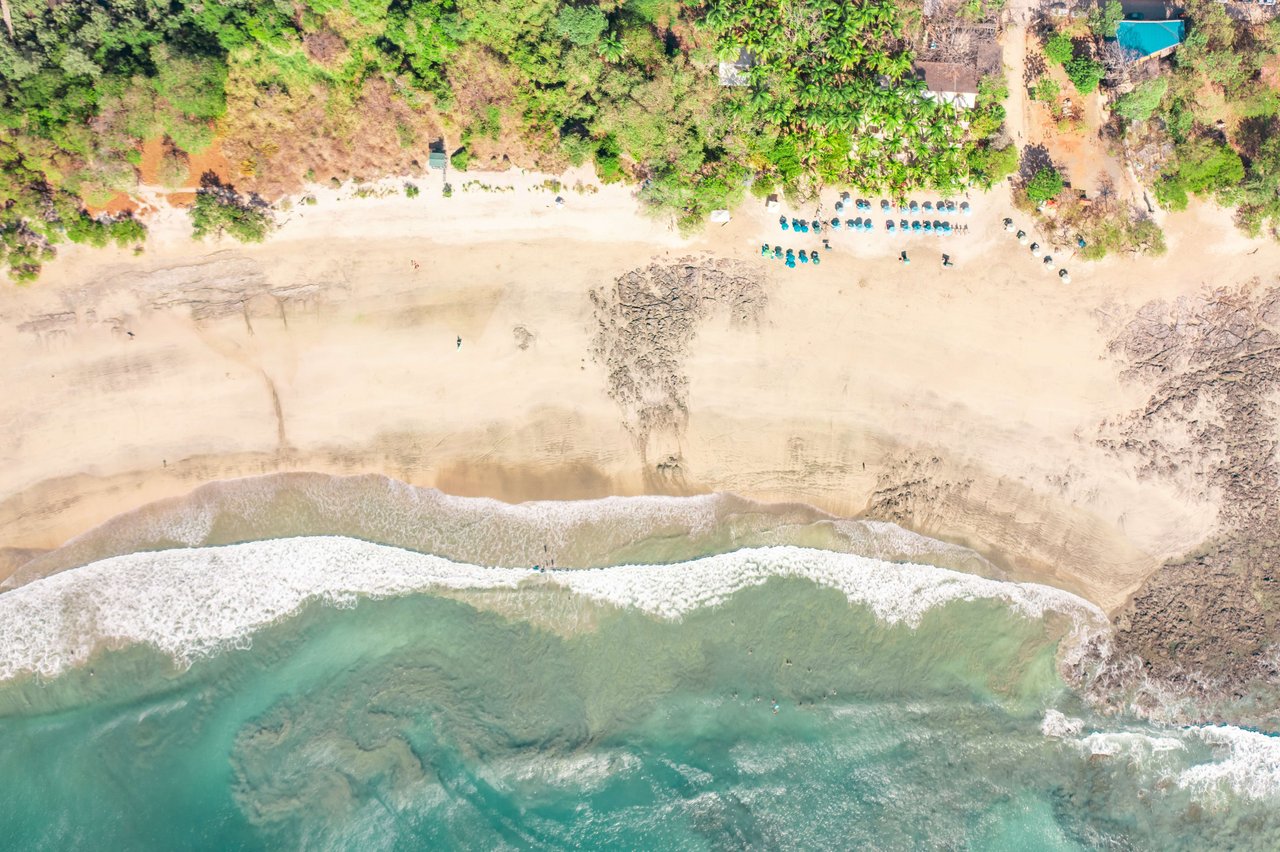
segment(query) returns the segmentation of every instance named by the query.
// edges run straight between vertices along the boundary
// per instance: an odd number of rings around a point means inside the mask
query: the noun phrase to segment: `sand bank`
[[[454,196],[443,198],[437,176],[410,200],[389,180],[386,193],[316,190],[316,205],[296,204],[264,246],[189,243],[180,212],[159,220],[144,255],[68,248],[34,286],[0,292],[0,462],[0,546],[50,548],[120,512],[214,479],[284,470],[383,474],[456,493],[513,500],[729,490],[758,499],[805,501],[841,515],[866,514],[977,548],[1017,578],[1050,582],[1113,610],[1158,565],[1195,547],[1216,529],[1220,493],[1192,475],[1153,475],[1100,443],[1106,421],[1128,416],[1146,401],[1147,389],[1120,379],[1121,365],[1107,348],[1116,328],[1146,302],[1247,279],[1280,266],[1276,246],[1246,243],[1219,211],[1202,207],[1170,221],[1167,257],[1085,265],[1059,253],[1073,280],[1065,286],[999,227],[1008,210],[1003,193],[975,198],[967,236],[785,235],[762,205],[749,203],[730,223],[688,240],[638,213],[628,190],[569,175],[558,208],[544,176],[476,174],[488,192],[453,176]],[[759,288],[747,318],[706,290],[707,310],[681,316],[686,337],[666,348],[668,388],[640,387],[675,415],[642,428],[637,406],[618,399],[617,367],[600,348],[602,329],[619,329],[616,279],[633,270],[717,266]],[[761,242],[813,249],[826,236],[834,245],[821,264],[792,270],[759,256]]]

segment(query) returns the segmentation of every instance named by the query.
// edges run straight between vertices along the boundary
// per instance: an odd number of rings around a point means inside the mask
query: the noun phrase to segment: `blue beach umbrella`
[[[785,261],[785,265],[789,268],[795,269],[796,263],[794,257],[788,256]]]
[[[909,209],[910,213],[915,214],[919,213],[919,205],[916,201],[911,201],[909,205]]]
[[[811,255],[811,261],[815,266],[820,264],[820,260],[818,252],[814,251]]]
[[[814,233],[821,233],[821,222],[815,219],[812,223],[812,228]]]
[[[843,201],[836,201],[834,205],[835,212],[839,213],[843,212],[844,206]]]
[[[922,209],[927,212],[932,210],[933,206],[931,202],[925,201],[922,206]]]
[[[913,220],[911,223],[911,230],[917,233],[921,231],[921,223],[917,220]]]
[[[926,233],[932,232],[932,224],[929,220],[925,220],[922,224],[922,231]]]
[[[781,230],[785,231],[789,231],[789,226],[787,221],[784,216],[780,221]]]
[[[841,220],[837,217],[831,219],[831,226],[833,230],[839,230],[841,227]]]
[[[775,259],[781,259],[783,256],[783,250],[781,246],[775,246],[773,249],[773,255]]]
[[[887,232],[892,233],[896,232],[896,227],[894,221],[890,219],[891,220],[886,220],[886,228]]]
[[[767,244],[762,244],[761,249],[761,256],[768,256],[771,252],[771,247]]]
[[[968,202],[962,202],[960,205],[960,210],[963,214],[967,216],[972,215],[972,210]]]
[[[855,222],[853,219],[848,219],[845,223],[846,227],[852,230],[856,229]]]
[[[805,250],[799,250],[799,259],[802,264],[806,264],[810,261],[807,253]]]
[[[871,232],[875,230],[875,226],[873,222],[869,216],[865,221],[864,228],[867,232]]]
[[[882,199],[880,203],[880,207],[881,211],[886,213],[891,210],[891,206],[890,202],[886,199]]]

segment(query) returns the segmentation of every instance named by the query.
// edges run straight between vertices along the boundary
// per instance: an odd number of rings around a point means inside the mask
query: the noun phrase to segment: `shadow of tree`
[[[1047,148],[1043,144],[1026,145],[1022,150],[1019,172],[1020,177],[1024,180],[1028,180],[1041,169],[1055,167]]]

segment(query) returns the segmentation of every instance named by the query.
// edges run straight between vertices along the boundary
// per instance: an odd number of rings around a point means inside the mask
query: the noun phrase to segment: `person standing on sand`
[[[462,340],[461,336],[458,336],[456,342],[456,347],[460,350],[462,344]]]

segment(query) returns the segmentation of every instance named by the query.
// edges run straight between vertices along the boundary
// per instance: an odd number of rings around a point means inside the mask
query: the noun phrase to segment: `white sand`
[[[281,470],[382,473],[455,492],[518,499],[655,491],[653,465],[668,454],[680,456],[685,491],[728,490],[759,498],[803,500],[846,515],[874,504],[916,530],[980,548],[1019,579],[1047,580],[1112,609],[1161,561],[1193,547],[1214,529],[1217,497],[1173,482],[1145,481],[1096,447],[1100,420],[1129,411],[1144,399],[1141,389],[1122,384],[1105,350],[1107,316],[1123,316],[1148,299],[1244,280],[1280,266],[1280,249],[1240,238],[1221,211],[1200,207],[1169,221],[1167,257],[1086,265],[1059,255],[1074,281],[1064,286],[1000,229],[1005,194],[977,198],[968,236],[912,238],[839,233],[820,268],[789,269],[758,257],[762,240],[801,248],[818,242],[781,234],[774,215],[750,201],[732,223],[688,241],[638,214],[628,189],[607,186],[595,195],[564,190],[565,208],[557,210],[541,176],[475,175],[513,192],[461,192],[442,199],[438,180],[420,181],[422,197],[353,198],[319,190],[317,206],[295,206],[278,234],[262,246],[190,244],[180,212],[157,222],[145,255],[68,248],[35,286],[0,291],[0,547],[50,547],[124,510],[212,479]],[[690,415],[687,432],[655,437],[642,458],[605,391],[605,372],[589,355],[594,323],[588,292],[631,268],[702,251],[765,265],[769,303],[758,331],[714,319],[700,329],[687,363]],[[902,512],[892,513],[876,491],[905,484]],[[189,302],[227,302],[231,312],[208,318]],[[527,350],[516,346],[517,325],[536,335]],[[905,268],[894,260],[904,246],[914,261]],[[940,268],[940,251],[953,254],[955,268]],[[280,304],[281,288],[306,295]]]

